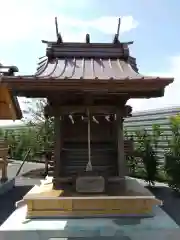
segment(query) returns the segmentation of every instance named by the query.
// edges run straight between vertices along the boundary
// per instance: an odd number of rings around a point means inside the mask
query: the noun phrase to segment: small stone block
[[[105,191],[105,181],[103,177],[101,176],[81,176],[76,179],[76,190],[77,192],[86,193],[100,193]]]

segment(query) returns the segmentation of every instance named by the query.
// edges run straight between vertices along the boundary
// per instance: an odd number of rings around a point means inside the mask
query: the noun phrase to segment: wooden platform
[[[109,183],[107,194],[81,194],[76,192],[73,186],[68,186],[61,190],[52,190],[52,182],[45,181],[39,186],[34,187],[25,195],[24,200],[28,207],[27,217],[63,217],[61,216],[70,217],[78,217],[111,216],[133,216],[150,214],[154,205],[160,205],[161,201],[156,199],[150,192],[134,179],[126,179],[126,190],[122,191],[119,184],[115,183]]]

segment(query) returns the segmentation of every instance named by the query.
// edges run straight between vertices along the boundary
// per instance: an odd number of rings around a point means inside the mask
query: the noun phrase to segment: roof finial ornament
[[[58,30],[57,16],[56,18],[55,16],[55,24],[56,30],[57,42],[58,44],[63,42],[62,37]]]
[[[90,43],[90,34],[86,34],[86,43]]]
[[[114,44],[119,43],[120,43],[119,38],[120,26],[121,22],[121,18],[119,18],[118,21],[117,33],[115,34],[113,42]]]

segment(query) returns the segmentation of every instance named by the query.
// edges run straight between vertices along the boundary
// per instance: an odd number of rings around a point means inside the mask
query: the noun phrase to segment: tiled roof
[[[144,76],[139,73],[136,63],[136,59],[129,55],[129,49],[128,45],[132,44],[132,42],[123,43],[119,42],[111,43],[74,43],[50,42],[44,41],[47,45],[46,56],[41,58],[37,71],[34,75],[10,77],[4,77],[0,80],[7,85],[18,95],[21,96],[46,96],[48,91],[54,91],[58,90],[65,91],[83,92],[88,91],[102,91],[112,93],[121,94],[125,92],[131,92],[131,96],[136,97],[137,95],[142,97],[159,96],[163,95],[165,86],[173,82],[173,78],[163,78],[147,76]]]
[[[137,71],[135,60],[132,58],[129,60],[125,61],[119,58],[110,58],[106,59],[100,58],[79,58],[72,57],[74,58],[66,58],[62,59],[56,58],[48,62],[48,58],[42,61],[41,62],[36,74],[35,75],[36,77],[45,78],[51,78],[49,77],[60,79],[98,79],[106,80],[111,79],[116,79],[114,80],[129,78],[136,78],[141,76]]]
[[[113,79],[117,80],[120,79],[140,77],[136,64],[136,59],[129,56],[129,49],[128,45],[133,43],[131,42],[123,43],[117,42],[119,43],[67,43],[47,42],[46,56],[40,63],[35,76],[41,78],[71,79],[77,80],[80,79],[87,79],[91,80],[96,79],[103,79],[101,80]]]

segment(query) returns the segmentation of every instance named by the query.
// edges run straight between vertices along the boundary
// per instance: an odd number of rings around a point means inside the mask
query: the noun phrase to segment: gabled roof
[[[132,42],[122,43],[119,42],[115,43],[62,43],[52,42],[42,41],[47,44],[46,56],[47,57],[40,61],[39,66],[35,75],[36,77],[41,78],[69,79],[80,80],[87,79],[91,80],[96,79],[106,80],[111,79],[119,79],[139,77],[138,70],[136,64],[136,59],[129,56],[129,50],[128,45],[133,43]]]
[[[13,96],[12,92],[6,87],[1,84],[1,77],[6,76],[13,76],[15,71],[16,73],[18,70],[16,67],[12,66],[4,66],[0,64],[0,120],[15,120],[20,119],[22,118],[22,114],[17,97]]]
[[[101,58],[93,57],[89,58],[81,57],[76,57],[72,56],[67,58],[59,58],[57,57],[50,61],[46,58],[43,62],[41,62],[39,67],[35,75],[38,78],[49,78],[63,80],[63,79],[68,80],[72,79],[77,80],[117,80],[144,77],[138,73],[135,60],[136,59],[130,58],[126,61],[120,58]]]
[[[129,45],[134,42],[120,42],[118,39],[118,34],[116,34],[112,43],[91,43],[89,34],[86,35],[86,42],[82,43],[72,43],[68,42],[64,43],[62,37],[57,31],[57,42],[41,41],[47,45],[46,56],[41,58],[37,68],[37,72],[33,75],[28,76],[6,77],[2,77],[2,82],[7,85],[16,92],[17,95],[26,96],[34,96],[36,91],[36,97],[44,92],[44,96],[51,91],[86,91],[90,90],[99,91],[116,92],[116,94],[126,93],[130,92],[130,97],[154,97],[163,96],[165,87],[173,82],[173,78],[165,78],[146,76],[139,73],[136,63],[136,59],[130,56],[129,51]]]

